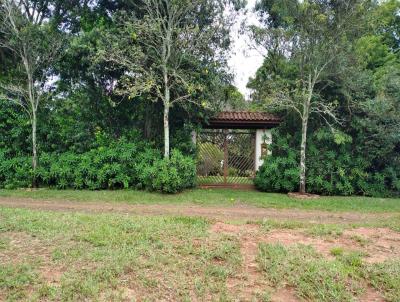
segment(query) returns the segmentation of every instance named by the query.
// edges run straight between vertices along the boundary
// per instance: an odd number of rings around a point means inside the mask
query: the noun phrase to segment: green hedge
[[[389,167],[379,172],[371,170],[368,164],[362,157],[352,156],[346,145],[328,146],[329,142],[325,142],[326,146],[325,150],[320,147],[318,148],[310,139],[307,156],[307,192],[325,195],[346,195],[389,196],[398,195],[400,191],[400,180],[399,173],[393,168]],[[267,157],[257,173],[254,183],[259,190],[269,192],[286,192],[297,191],[299,186],[299,151],[290,145],[294,138],[287,134],[286,138],[277,136],[274,139],[275,142],[272,147],[272,156]]]
[[[170,159],[163,159],[160,151],[137,144],[122,141],[113,143],[108,146],[102,146],[82,154],[68,152],[61,154],[40,154],[39,167],[36,172],[36,180],[40,186],[53,187],[60,189],[87,189],[91,190],[132,188],[143,189],[168,193],[175,193],[195,186],[196,176],[196,170],[195,161],[190,157],[185,156],[176,150],[172,151]],[[10,157],[4,150],[0,150],[0,188],[14,188],[27,187],[31,185],[33,175],[31,165],[31,158],[26,156]]]

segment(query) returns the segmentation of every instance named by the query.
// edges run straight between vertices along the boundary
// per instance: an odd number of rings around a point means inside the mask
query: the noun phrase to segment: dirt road
[[[377,214],[346,212],[344,213],[309,210],[287,209],[260,208],[252,206],[240,204],[229,206],[203,206],[188,204],[164,204],[142,205],[123,203],[91,202],[81,202],[62,200],[44,200],[24,198],[14,198],[2,197],[0,200],[0,206],[19,208],[25,208],[37,210],[62,211],[70,211],[96,213],[128,213],[140,215],[170,215],[197,216],[223,220],[247,220],[252,221],[264,219],[289,220],[298,220],[307,222],[324,223],[352,223],[373,221],[377,219],[389,218],[395,214]]]

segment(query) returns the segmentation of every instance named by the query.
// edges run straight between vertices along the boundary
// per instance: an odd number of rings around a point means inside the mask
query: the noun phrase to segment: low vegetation
[[[80,154],[69,152],[58,154],[42,154],[41,159],[41,165],[35,172],[32,170],[29,157],[13,157],[0,149],[0,188],[9,188],[30,187],[33,175],[38,185],[61,189],[91,189],[89,190],[131,188],[144,189],[166,193],[175,193],[195,186],[196,176],[196,169],[194,160],[190,157],[182,155],[179,151],[173,150],[170,158],[163,159],[159,151],[148,147],[145,142],[138,141],[129,143],[124,139],[119,140],[121,141],[102,144],[87,152]]]
[[[343,249],[339,248],[332,249],[331,253],[334,259],[326,259],[318,253],[310,246],[301,245],[301,244],[288,247],[278,244],[260,244],[257,260],[261,269],[264,273],[265,277],[273,287],[294,287],[297,296],[307,301],[354,301],[354,297],[359,297],[366,292],[366,284],[372,286],[378,291],[382,292],[387,301],[398,301],[400,287],[399,260],[389,260],[383,263],[377,264],[365,264],[362,259],[360,253],[356,252],[343,251]]]
[[[297,190],[326,195],[397,197],[400,191],[400,159],[399,155],[400,95],[400,2],[396,0],[375,1],[285,0],[252,1],[226,0],[104,0],[100,1],[30,0],[1,0],[0,9],[0,188],[44,187],[94,190],[132,188],[174,193],[194,185],[194,162],[198,162],[198,173],[204,176],[203,181],[214,182],[222,170],[223,151],[216,140],[207,141],[197,135],[197,147],[193,143],[193,132],[201,132],[208,121],[224,110],[266,112],[283,120],[274,130],[272,143],[268,141],[265,161],[254,182],[261,191],[281,193]],[[247,82],[248,94],[235,87],[233,74],[241,74],[246,61],[228,65],[235,42],[230,33],[242,20],[259,19],[257,25],[243,22],[241,32],[254,48],[262,49],[262,64]],[[252,182],[244,177],[254,176],[253,155],[247,159],[245,166],[237,160],[254,146],[229,136],[229,145],[237,145],[237,150],[229,151],[228,181]],[[244,16],[246,11],[253,14],[248,18]]]
[[[228,276],[238,269],[241,261],[238,242],[225,236],[210,236],[208,232],[209,223],[205,219],[184,217],[162,218],[145,218],[116,215],[99,215],[41,212],[5,209],[0,210],[0,237],[5,240],[12,238],[12,242],[6,243],[0,251],[0,300],[23,301],[29,297],[33,300],[50,300],[75,301],[88,299],[108,301],[131,300],[139,297],[154,300],[164,297],[174,300],[204,299],[223,300],[228,296],[225,283]]]
[[[0,301],[67,301],[89,300],[108,301],[131,301],[139,298],[149,302],[162,299],[185,301],[201,300],[208,301],[233,301],[237,298],[275,301],[277,293],[286,292],[286,297],[294,296],[303,301],[352,301],[372,295],[387,301],[397,301],[400,294],[400,261],[398,252],[384,251],[384,258],[373,258],[378,255],[382,256],[382,247],[376,246],[373,237],[363,237],[362,243],[354,234],[361,230],[367,230],[377,236],[384,231],[386,235],[385,244],[391,243],[398,247],[398,242],[392,241],[399,237],[400,221],[393,219],[391,229],[385,229],[381,221],[376,221],[376,226],[359,224],[328,225],[294,221],[290,222],[268,220],[255,224],[230,224],[218,223],[202,218],[176,217],[145,217],[117,214],[91,214],[36,211],[24,209],[0,208]],[[346,245],[349,239],[353,242],[351,246]]]
[[[132,190],[103,191],[39,189],[35,190],[6,190],[0,190],[0,197],[6,197],[61,200],[88,202],[122,202],[132,204],[190,204],[214,206],[228,206],[238,204],[243,204],[267,208],[291,208],[313,210],[338,211],[341,212],[349,211],[360,212],[400,212],[400,198],[395,198],[350,197],[332,196],[321,197],[317,199],[307,200],[292,198],[285,194],[271,193],[265,193],[254,191],[247,191],[224,189],[199,189],[187,190],[179,194],[173,195],[162,195],[158,193]]]

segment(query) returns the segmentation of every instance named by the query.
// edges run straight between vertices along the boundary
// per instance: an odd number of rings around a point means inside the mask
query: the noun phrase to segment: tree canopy
[[[191,139],[192,130],[201,129],[201,124],[219,111],[244,109],[270,111],[282,117],[284,122],[275,131],[272,152],[257,175],[256,184],[261,189],[271,191],[288,191],[299,190],[325,194],[348,194],[384,195],[397,194],[400,190],[400,21],[400,1],[345,0],[259,0],[255,8],[260,20],[259,26],[244,25],[254,47],[262,48],[265,55],[263,64],[249,81],[250,99],[246,100],[234,85],[234,76],[227,63],[232,46],[231,28],[238,10],[244,7],[245,0],[71,0],[3,0],[0,5],[0,157],[5,164],[0,166],[0,187],[14,179],[14,186],[25,186],[36,179],[45,185],[55,184],[55,171],[59,171],[60,187],[97,188],[135,186],[164,188],[166,178],[182,188],[182,180],[192,177],[193,169],[185,169],[186,176],[179,178],[177,165],[193,163],[175,152],[173,158],[158,163],[159,157],[168,158],[173,148],[194,160],[198,151]],[[120,168],[126,163],[123,148],[114,147],[117,143],[135,148],[135,159],[149,165],[146,176]],[[64,163],[72,162],[81,169],[69,178],[64,175],[75,171],[57,170],[62,166],[58,159]],[[95,162],[100,176],[94,180],[95,169],[88,163],[90,157]],[[145,182],[159,176],[157,185]],[[157,166],[164,174],[156,175]],[[138,169],[135,165],[125,164],[129,168]],[[32,165],[26,163],[26,158],[31,158]]]

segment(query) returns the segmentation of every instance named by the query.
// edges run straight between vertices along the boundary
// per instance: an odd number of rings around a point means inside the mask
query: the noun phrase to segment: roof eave
[[[209,129],[270,129],[278,126],[281,122],[281,120],[265,121],[259,121],[255,120],[251,121],[247,120],[246,121],[234,120],[236,121],[230,120],[213,120],[211,119],[208,124],[204,124],[204,128]]]

